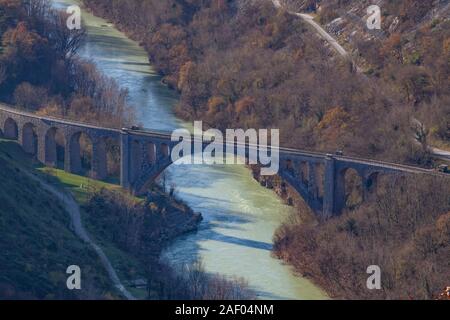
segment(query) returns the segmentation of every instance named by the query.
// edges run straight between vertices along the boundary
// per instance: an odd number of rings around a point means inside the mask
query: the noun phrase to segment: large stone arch
[[[162,158],[157,162],[153,165],[144,166],[142,171],[132,185],[132,189],[135,195],[144,195],[149,187],[169,166],[173,164],[173,163],[170,157],[165,157],[167,158]]]
[[[171,157],[171,147],[170,143],[162,142],[133,139],[130,145],[130,175],[131,187],[134,193],[140,195],[145,194],[148,187],[165,169],[173,163]]]
[[[45,134],[45,150],[44,161],[46,165],[53,167],[57,167],[58,165],[58,140],[62,140],[59,144],[63,148],[64,152],[62,156],[63,158],[63,162],[65,162],[66,154],[67,153],[65,149],[66,145],[66,140],[62,131],[55,127],[50,127]]]
[[[18,140],[19,135],[18,126],[17,122],[13,119],[11,118],[7,118],[4,124],[4,131],[3,129],[4,137],[7,139],[14,140]]]
[[[29,122],[22,127],[22,139],[21,143],[23,148],[26,153],[33,155],[37,155],[38,149],[38,136],[36,130],[37,130],[36,126],[33,123]]]

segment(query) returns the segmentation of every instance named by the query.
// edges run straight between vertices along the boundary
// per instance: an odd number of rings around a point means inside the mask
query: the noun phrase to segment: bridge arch
[[[23,126],[22,131],[22,146],[25,152],[32,155],[37,155],[38,149],[38,136],[36,130],[37,130],[36,126],[32,123],[28,122]]]
[[[4,124],[4,135],[6,139],[14,140],[18,140],[19,135],[18,126],[17,122],[11,118],[7,118]]]
[[[372,172],[367,175],[366,176],[364,180],[364,188],[365,198],[370,198],[377,195],[378,191],[378,181],[381,174],[380,172],[376,171],[377,172]]]
[[[45,135],[45,155],[44,160],[45,164],[51,167],[58,167],[59,162],[65,163],[66,151],[66,140],[61,130],[55,127],[51,127],[53,128],[48,129]]]
[[[164,161],[159,161],[157,165],[146,168],[139,176],[136,182],[134,183],[133,188],[134,192],[138,195],[144,194],[147,190],[150,185],[171,165],[173,164],[170,157],[163,160]]]

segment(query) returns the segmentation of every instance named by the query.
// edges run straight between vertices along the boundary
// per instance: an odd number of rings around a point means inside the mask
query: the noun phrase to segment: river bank
[[[187,205],[168,194],[158,186],[154,186],[149,192],[146,199],[137,199],[123,192],[103,189],[91,193],[83,206],[85,221],[92,233],[100,243],[108,247],[114,247],[117,257],[117,250],[138,260],[140,270],[128,270],[126,277],[126,282],[129,286],[146,291],[141,293],[141,297],[146,299],[167,300],[240,300],[253,299],[254,295],[242,279],[226,279],[218,275],[207,274],[199,262],[174,268],[160,259],[162,250],[180,236],[196,232],[202,219],[201,214],[193,212]]]
[[[168,300],[178,299],[187,300],[215,299],[224,300],[253,299],[254,294],[243,279],[229,279],[205,272],[201,263],[173,267],[160,259],[162,251],[180,236],[196,232],[202,220],[201,214],[193,212],[188,206],[156,185],[151,188],[146,199],[136,198],[118,186],[67,173],[63,171],[50,168],[40,168],[41,172],[45,173],[46,183],[51,184],[54,189],[64,189],[72,194],[75,200],[71,205],[79,207],[78,211],[81,218],[74,227],[82,230],[83,238],[89,240],[107,263],[109,273],[113,273],[115,284],[120,283],[120,289],[127,298],[137,299]],[[70,198],[64,197],[65,202]]]

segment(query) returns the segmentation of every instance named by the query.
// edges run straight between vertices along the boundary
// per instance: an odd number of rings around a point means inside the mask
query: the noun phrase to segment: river
[[[293,209],[283,204],[274,192],[261,187],[252,177],[251,172],[243,166],[177,166],[173,165],[165,171],[167,184],[176,186],[176,195],[189,205],[194,211],[202,213],[204,220],[197,233],[184,236],[175,241],[162,255],[176,267],[200,259],[206,271],[230,277],[244,278],[261,299],[326,299],[325,293],[306,279],[294,275],[292,268],[271,256],[272,238],[275,231]],[[131,40],[105,20],[83,11],[82,17],[88,33],[87,40],[80,53],[81,56],[94,62],[102,72],[116,80],[119,85],[129,90],[129,103],[135,107],[138,119],[146,128],[171,131],[176,128],[193,126],[176,118],[172,110],[178,99],[177,94],[161,84],[161,78],[148,62],[148,55],[136,42]],[[69,5],[79,3],[74,0],[52,0],[55,6],[64,9]]]

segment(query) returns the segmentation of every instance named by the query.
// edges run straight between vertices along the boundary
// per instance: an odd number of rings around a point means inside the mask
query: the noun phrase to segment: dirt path
[[[91,239],[83,225],[81,219],[80,207],[71,194],[64,193],[40,178],[30,173],[25,173],[31,178],[41,184],[43,188],[58,198],[63,204],[66,210],[70,215],[72,227],[76,235],[82,240],[88,244],[95,250],[99,257],[108,274],[110,279],[115,287],[119,290],[126,299],[131,300],[137,300],[122,284],[117,274],[108,258],[102,249]]]
[[[309,25],[313,27],[317,34],[332,46],[342,57],[346,59],[350,59],[349,53],[328,33],[317,23],[314,21],[313,17],[307,14],[298,12],[288,11],[289,14],[296,16],[300,18]],[[281,8],[282,6],[279,0],[272,0],[273,5],[277,8]]]

